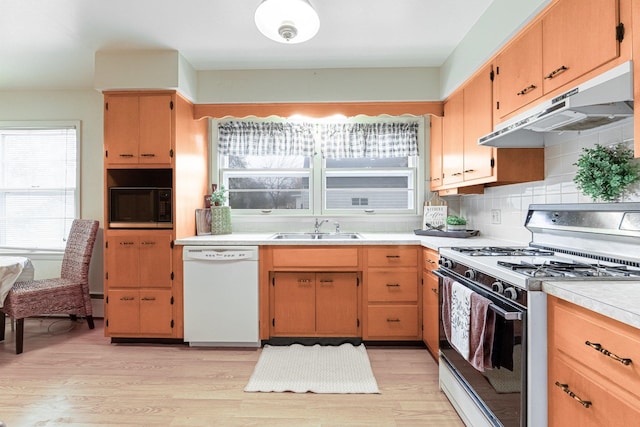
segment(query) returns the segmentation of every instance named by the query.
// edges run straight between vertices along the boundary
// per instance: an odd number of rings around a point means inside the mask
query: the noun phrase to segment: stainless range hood
[[[478,139],[478,144],[486,146],[519,148],[544,146],[544,137],[547,132],[581,131],[595,128],[633,116],[633,81],[632,64],[628,61],[550,100],[543,102],[530,110],[496,126],[495,131]]]

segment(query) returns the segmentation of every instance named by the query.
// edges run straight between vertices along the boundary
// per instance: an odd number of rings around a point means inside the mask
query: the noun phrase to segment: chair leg
[[[89,329],[93,329],[95,328],[94,321],[92,315],[89,315],[86,317],[89,328]]]
[[[5,326],[6,328],[5,317],[6,319],[5,313],[1,312],[0,313],[0,341],[4,341],[5,337]]]
[[[24,326],[24,318],[21,318],[16,320],[16,354],[20,354],[23,352],[23,348]]]

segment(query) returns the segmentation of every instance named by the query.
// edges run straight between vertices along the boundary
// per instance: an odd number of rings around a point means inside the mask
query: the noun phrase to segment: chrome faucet
[[[315,218],[314,231],[315,234],[320,233],[320,228],[325,222],[329,222],[329,220],[325,219],[324,220],[320,220],[317,218]]]
[[[335,228],[335,232],[336,234],[340,234],[341,232],[341,230],[339,222],[335,221],[337,222],[334,222]]]

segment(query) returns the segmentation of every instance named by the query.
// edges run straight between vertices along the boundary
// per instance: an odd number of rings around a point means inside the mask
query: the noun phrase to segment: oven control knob
[[[492,290],[497,293],[499,294],[503,294],[504,290],[504,287],[502,283],[503,282],[497,281],[492,284]]]
[[[450,269],[454,268],[455,265],[453,261],[448,259],[442,259],[442,257],[439,261],[445,268],[449,268]]]
[[[511,300],[517,300],[518,295],[516,289],[512,287],[510,287],[504,290],[504,296]]]
[[[475,280],[476,276],[476,272],[474,270],[470,269],[468,270],[466,270],[464,274],[466,278],[468,278],[472,280]]]

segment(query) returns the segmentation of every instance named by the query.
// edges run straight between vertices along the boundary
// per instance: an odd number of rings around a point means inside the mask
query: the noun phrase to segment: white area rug
[[[265,345],[248,384],[243,391],[250,392],[283,392],[288,391],[298,393],[308,392],[345,394],[352,393],[380,393],[372,371],[367,353],[363,344],[357,347],[350,344],[343,344],[339,346],[322,346],[318,344],[311,346],[304,346],[297,343],[290,346],[275,346]]]

